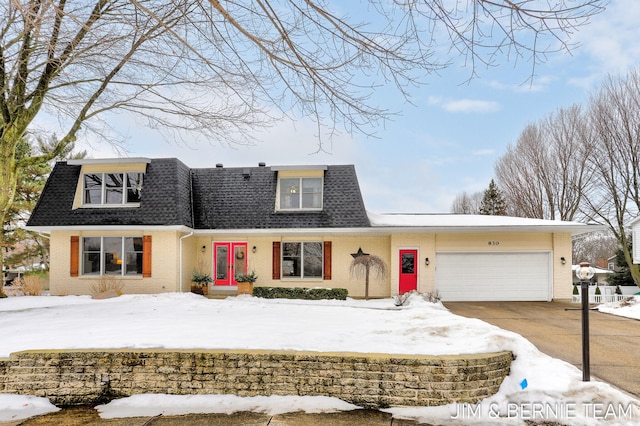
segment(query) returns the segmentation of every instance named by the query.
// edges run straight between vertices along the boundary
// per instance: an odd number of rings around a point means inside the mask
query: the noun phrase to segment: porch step
[[[206,297],[210,299],[223,299],[232,296],[236,296],[238,295],[237,290],[217,290],[213,291],[210,289],[207,296]]]

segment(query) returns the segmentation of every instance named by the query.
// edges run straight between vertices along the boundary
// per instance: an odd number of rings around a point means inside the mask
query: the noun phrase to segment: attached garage
[[[443,301],[551,301],[553,294],[552,279],[551,252],[527,252],[458,252],[436,253],[435,287],[441,296]]]

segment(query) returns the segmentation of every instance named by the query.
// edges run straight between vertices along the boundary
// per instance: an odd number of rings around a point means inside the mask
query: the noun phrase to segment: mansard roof
[[[140,204],[136,207],[92,207],[72,208],[79,181],[82,165],[75,162],[58,162],[55,166],[28,223],[29,227],[40,228],[106,225],[113,226],[182,226],[198,230],[211,230],[305,228],[338,228],[369,227],[369,222],[353,165],[326,166],[324,173],[323,207],[321,211],[276,212],[276,192],[278,173],[278,167],[220,167],[191,169],[175,158],[148,160]]]

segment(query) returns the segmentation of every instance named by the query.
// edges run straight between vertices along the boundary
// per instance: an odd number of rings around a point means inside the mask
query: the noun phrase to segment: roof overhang
[[[48,234],[58,231],[126,231],[130,232],[137,231],[162,231],[189,232],[194,231],[191,228],[180,225],[101,225],[83,225],[81,226],[26,226],[25,229],[32,231]]]
[[[378,215],[369,213],[371,227],[325,228],[278,228],[224,229],[193,229],[189,227],[180,225],[125,225],[55,226],[48,227],[44,226],[39,227],[27,226],[26,229],[38,232],[49,233],[56,231],[138,231],[142,230],[159,231],[192,232],[196,235],[204,236],[273,235],[338,235],[353,234],[386,235],[405,233],[440,234],[447,233],[511,233],[515,232],[540,233],[569,233],[574,236],[607,229],[604,225],[586,224],[575,222],[492,216],[462,215]]]
[[[329,166],[325,165],[308,165],[304,166],[300,165],[291,165],[287,166],[272,166],[269,168],[273,171],[288,171],[309,170],[327,170]]]
[[[107,164],[118,164],[141,163],[145,163],[149,164],[151,161],[151,159],[146,157],[128,157],[126,158],[114,158],[92,159],[77,159],[67,160],[67,165],[84,165]]]
[[[555,233],[569,233],[573,236],[607,229],[604,225],[594,224],[587,224],[571,221],[563,221],[502,216],[450,214],[378,214],[367,212],[373,229],[386,229],[390,232],[397,232],[406,231],[424,233],[469,233],[492,232],[532,232]]]

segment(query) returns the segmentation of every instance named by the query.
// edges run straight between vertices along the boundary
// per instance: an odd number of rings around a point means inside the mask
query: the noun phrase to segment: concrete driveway
[[[467,317],[480,319],[504,329],[518,333],[529,340],[541,351],[553,357],[569,362],[582,370],[582,344],[580,304],[560,302],[445,302],[444,304],[452,313]],[[590,330],[590,370],[592,378],[607,382],[640,398],[640,322],[591,310],[589,314]]]

